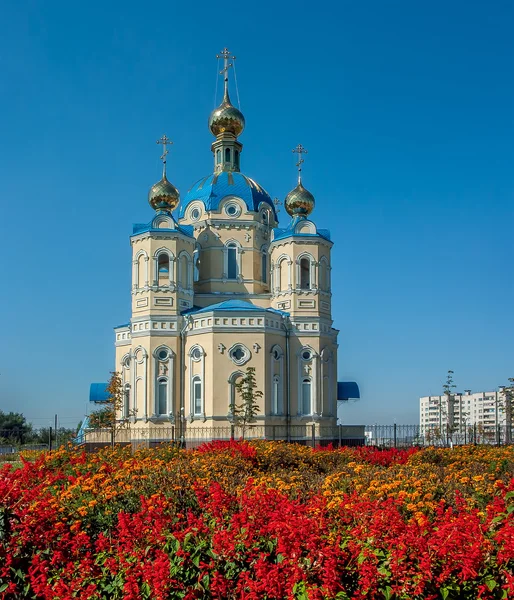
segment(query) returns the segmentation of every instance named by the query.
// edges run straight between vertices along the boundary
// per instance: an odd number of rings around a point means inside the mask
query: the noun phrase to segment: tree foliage
[[[237,393],[242,403],[232,406],[232,415],[235,426],[241,429],[243,439],[248,428],[255,426],[256,418],[259,413],[260,409],[258,401],[263,395],[262,391],[257,390],[254,367],[247,367],[246,372],[234,386]]]
[[[89,419],[88,428],[94,430],[102,429],[107,430],[111,433],[111,441],[114,446],[116,438],[117,432],[127,426],[131,418],[136,415],[137,409],[126,409],[125,402],[125,393],[119,372],[112,372],[106,390],[109,394],[109,398],[105,402],[99,403],[103,406],[89,415]]]

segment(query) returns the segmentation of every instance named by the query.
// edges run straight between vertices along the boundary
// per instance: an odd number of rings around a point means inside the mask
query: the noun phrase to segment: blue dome
[[[219,210],[219,206],[222,199],[228,196],[235,196],[241,198],[246,204],[248,210],[257,212],[261,203],[263,202],[269,205],[273,212],[276,220],[276,215],[275,208],[272,200],[268,193],[255,181],[239,172],[222,172],[218,174],[212,174],[201,179],[193,185],[186,195],[181,205],[179,213],[179,218],[183,218],[188,205],[194,201],[199,201],[203,202],[206,211]]]

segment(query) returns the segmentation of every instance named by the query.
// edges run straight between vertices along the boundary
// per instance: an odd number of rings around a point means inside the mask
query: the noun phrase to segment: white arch
[[[175,260],[175,256],[173,252],[169,249],[165,247],[160,247],[154,252],[153,257],[154,265],[153,269],[154,273],[154,285],[158,285],[159,280],[158,265],[159,256],[162,254],[166,254],[169,259],[169,274],[168,283],[171,285],[174,281]]]
[[[275,264],[274,274],[276,272],[275,279],[275,287],[276,291],[286,291],[292,287],[292,274],[291,270],[292,262],[291,258],[286,254],[280,255]],[[287,274],[286,271],[286,265],[284,265],[284,261],[286,261],[287,267]],[[287,288],[282,286],[283,282],[285,287],[286,284],[287,280]]]
[[[296,289],[302,289],[301,284],[301,263],[303,259],[307,259],[309,262],[309,277],[308,288],[302,288],[305,289],[316,289],[316,279],[315,268],[316,262],[313,256],[308,252],[302,252],[296,259]]]
[[[233,410],[236,405],[236,394],[235,385],[239,377],[244,377],[244,373],[240,370],[232,372],[227,381],[229,385],[228,388],[228,415],[231,416],[233,415]]]
[[[143,285],[148,285],[149,275],[148,270],[148,266],[149,258],[147,252],[141,248],[134,257],[133,264],[134,268],[133,273],[133,288],[136,289],[140,288],[139,282],[141,273],[140,260],[142,257],[145,262],[144,278]]]

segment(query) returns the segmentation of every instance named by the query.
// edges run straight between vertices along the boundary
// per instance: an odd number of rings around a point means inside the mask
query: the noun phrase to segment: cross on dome
[[[163,146],[163,153],[160,158],[160,159],[163,163],[163,177],[166,177],[166,161],[167,163],[166,157],[168,153],[169,155],[169,151],[167,148],[168,145],[173,145],[173,142],[165,135],[167,134],[163,134],[163,135],[160,139],[155,142],[158,144],[162,144]]]
[[[299,155],[298,163],[297,161],[296,165],[298,169],[298,182],[301,183],[301,172],[302,170],[301,165],[305,162],[302,156],[303,154],[307,154],[309,152],[301,145],[303,144],[299,144],[291,151]]]

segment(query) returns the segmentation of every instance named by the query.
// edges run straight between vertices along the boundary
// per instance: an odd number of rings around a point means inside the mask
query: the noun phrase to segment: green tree
[[[110,433],[111,445],[114,446],[118,432],[129,424],[130,420],[136,413],[136,409],[128,409],[125,405],[125,391],[123,387],[120,373],[116,372],[112,372],[106,390],[109,394],[109,398],[104,402],[102,402],[102,408],[92,412],[89,416],[88,430],[106,430]]]
[[[32,425],[27,422],[23,414],[11,412],[5,413],[0,410],[0,440],[5,443],[16,443],[21,444],[26,443],[33,434]]]
[[[235,385],[235,389],[241,401],[241,404],[236,404],[231,407],[233,421],[235,426],[241,429],[242,433],[242,437],[244,440],[247,429],[255,426],[256,418],[259,413],[260,409],[258,401],[263,396],[262,392],[256,389],[257,387],[255,376],[255,367],[248,367],[245,373]]]
[[[512,443],[512,431],[514,407],[514,378],[508,378],[509,384],[500,388],[499,404],[502,408],[505,414],[505,442],[508,444]]]

